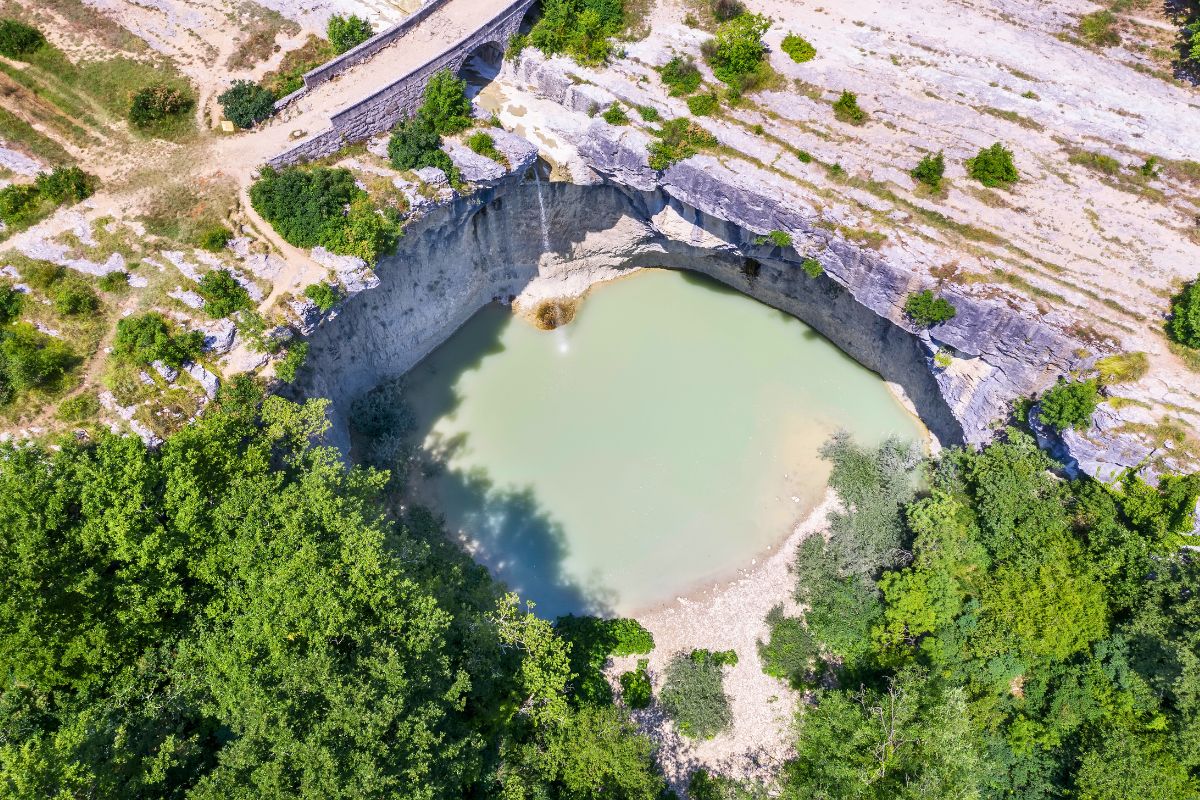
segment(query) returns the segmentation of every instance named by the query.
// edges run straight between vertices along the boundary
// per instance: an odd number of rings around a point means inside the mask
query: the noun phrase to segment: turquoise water
[[[708,281],[677,272],[652,270],[592,290],[571,325],[543,332],[498,306],[485,308],[410,374],[407,387],[425,449],[445,463],[420,489],[479,559],[547,617],[570,611],[636,612],[730,575],[780,542],[823,495],[829,467],[816,456],[819,446],[839,427],[868,442],[894,435],[917,440],[920,428],[878,379],[800,321]]]

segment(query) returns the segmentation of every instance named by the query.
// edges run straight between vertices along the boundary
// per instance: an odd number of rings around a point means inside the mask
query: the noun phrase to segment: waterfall
[[[550,245],[546,212],[544,202],[542,186],[536,163],[533,169],[537,191],[542,239],[543,249],[548,252],[550,249]]]

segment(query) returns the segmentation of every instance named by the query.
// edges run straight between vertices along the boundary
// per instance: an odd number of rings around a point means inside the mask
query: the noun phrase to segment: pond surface
[[[823,495],[829,466],[817,456],[819,447],[839,427],[863,441],[878,442],[892,434],[918,441],[920,425],[896,400],[882,382],[800,321],[702,278],[664,270],[651,270],[592,290],[569,325],[545,332],[496,305],[484,309],[409,374],[407,392],[425,449],[443,460],[444,467],[422,481],[419,490],[445,517],[450,531],[463,537],[478,559],[547,617],[569,612],[633,613],[730,576],[779,543]]]

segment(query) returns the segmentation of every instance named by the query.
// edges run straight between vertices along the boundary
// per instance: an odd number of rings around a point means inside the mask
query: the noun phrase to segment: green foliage
[[[267,166],[250,189],[251,204],[287,242],[300,247],[322,246],[335,253],[358,256],[369,264],[374,264],[378,257],[392,251],[399,235],[399,221],[393,213],[377,212],[364,190],[358,188],[351,173],[344,169],[290,167],[278,172]]]
[[[602,114],[602,118],[610,125],[619,126],[629,125],[630,119],[623,107],[615,103]]]
[[[437,133],[444,135],[454,134],[471,126],[471,103],[466,94],[466,82],[454,76],[449,70],[443,69],[432,76],[424,89],[422,104],[416,113],[429,122]]]
[[[115,271],[104,274],[98,281],[98,286],[102,291],[116,293],[122,292],[128,289],[129,285],[129,274],[123,271]]]
[[[97,395],[92,392],[82,392],[60,402],[56,410],[56,418],[71,423],[78,423],[93,419],[99,414],[101,406]]]
[[[824,269],[820,262],[815,258],[807,257],[801,263],[801,267],[810,278],[816,278],[825,273]]]
[[[528,34],[529,42],[547,54],[565,54],[584,64],[596,65],[605,62],[611,53],[609,38],[619,33],[625,24],[624,0],[543,0],[542,7],[543,14]]]
[[[0,403],[7,402],[13,394],[39,388],[53,388],[77,362],[77,358],[66,344],[39,331],[31,324],[19,322],[0,330]]]
[[[435,74],[426,87],[422,104],[413,117],[399,123],[393,131],[388,148],[389,158],[396,169],[418,169],[426,167],[435,167],[442,170],[451,184],[457,186],[461,175],[447,154],[441,150],[441,135],[454,133],[470,126],[471,105],[465,94],[465,81],[459,80],[445,70]]]
[[[16,60],[26,61],[28,56],[41,49],[46,43],[44,36],[38,29],[16,20],[10,19],[0,19],[0,55]]]
[[[1200,348],[1200,278],[1187,284],[1180,293],[1172,298],[1170,319],[1167,325],[1167,331],[1171,340],[1186,347]]]
[[[555,632],[570,645],[570,671],[576,676],[573,697],[579,703],[603,706],[612,701],[611,688],[601,671],[610,656],[624,657],[630,655],[650,653],[654,646],[653,636],[635,620],[626,618],[602,619],[597,617],[567,615],[555,621]]]
[[[3,730],[20,733],[0,741],[0,786],[27,797],[349,798],[370,797],[505,797],[655,800],[663,785],[652,764],[652,746],[615,707],[570,707],[566,646],[545,622],[517,610],[515,597],[502,597],[485,572],[450,546],[428,513],[413,513],[393,522],[380,501],[385,475],[365,468],[347,468],[334,450],[314,445],[327,428],[325,400],[299,405],[261,394],[248,378],[227,383],[203,417],[152,451],[135,438],[102,434],[89,446],[68,442],[59,449],[3,446],[0,456],[1,543],[0,656],[9,680],[0,709]]]
[[[724,22],[718,27],[715,37],[707,51],[707,61],[718,79],[739,91],[743,89],[746,78],[757,72],[764,63],[767,49],[761,38],[770,26],[770,19],[758,14],[744,13]]]
[[[0,326],[3,326],[17,319],[21,312],[23,304],[23,293],[16,290],[10,283],[0,283]]]
[[[715,93],[709,93],[697,95],[688,97],[686,101],[690,113],[696,116],[711,116],[719,110],[720,104],[719,100]]]
[[[643,121],[650,122],[658,122],[661,118],[660,114],[657,109],[651,106],[637,106],[637,110]]]
[[[747,8],[738,0],[710,0],[710,9],[714,18],[719,22],[725,22],[745,13]]]
[[[494,138],[486,132],[481,131],[471,135],[467,138],[466,143],[469,149],[476,153],[499,163],[503,164],[507,163],[506,157],[496,148]]]
[[[148,365],[158,360],[176,369],[184,362],[198,358],[203,344],[203,334],[198,331],[177,333],[159,313],[150,313],[123,318],[117,322],[117,332],[113,346],[114,354],[119,358],[124,358],[141,365]]]
[[[275,98],[271,91],[249,80],[235,80],[229,89],[217,97],[225,117],[241,128],[248,129],[271,116],[274,112]]]
[[[1076,427],[1085,429],[1090,427],[1092,416],[1099,402],[1098,386],[1096,380],[1068,381],[1060,379],[1054,387],[1044,393],[1039,401],[1039,417],[1043,423],[1050,425],[1061,431]]]
[[[913,179],[927,186],[935,192],[940,190],[944,174],[945,165],[943,152],[939,151],[938,153],[925,155],[914,169],[910,173]]]
[[[35,179],[35,186],[41,195],[56,203],[74,204],[88,198],[94,193],[97,180],[77,167],[59,167],[48,173],[39,173]]]
[[[736,666],[738,662],[738,658],[735,650],[716,651],[712,651],[705,649],[693,649],[689,655],[690,658],[697,663],[702,665],[711,663],[721,667],[728,666]]]
[[[224,225],[217,224],[208,227],[201,231],[196,240],[197,246],[211,252],[221,252],[225,248],[233,237],[233,232]]]
[[[660,701],[665,711],[675,723],[680,733],[688,738],[709,739],[729,728],[732,723],[732,712],[729,698],[723,687],[723,669],[721,660],[716,658],[694,658],[688,653],[677,653],[666,668],[664,684],[660,694]]]
[[[765,800],[770,796],[764,787],[751,781],[740,781],[720,775],[710,773],[701,767],[693,772],[689,778],[687,791],[690,800]]]
[[[276,366],[275,373],[278,378],[286,383],[292,383],[295,379],[298,371],[306,361],[309,350],[308,342],[300,342],[289,347],[283,359],[280,360]]]
[[[782,50],[788,55],[797,63],[803,63],[812,60],[816,55],[816,51],[814,46],[802,37],[794,33],[790,33],[782,40]]]
[[[131,98],[127,117],[131,124],[140,129],[148,130],[187,114],[194,106],[194,99],[186,92],[180,88],[161,83],[148,86],[135,93]]]
[[[1149,372],[1149,360],[1146,354],[1142,352],[1118,353],[1101,359],[1095,364],[1100,376],[1100,384],[1107,385],[1125,383],[1138,381]]]
[[[353,48],[372,37],[373,33],[372,27],[367,20],[352,14],[347,17],[339,14],[333,14],[329,19],[327,25],[327,37],[333,48],[335,54],[342,54]]]
[[[208,272],[199,281],[198,292],[205,300],[204,311],[214,318],[223,318],[239,310],[252,308],[253,304],[245,288],[240,285],[228,269],[216,269]]]
[[[957,312],[954,306],[944,298],[936,296],[932,290],[925,290],[921,292],[909,294],[906,300],[904,311],[913,323],[921,327],[929,327],[943,323],[955,317]]]
[[[658,69],[663,84],[668,87],[670,96],[684,96],[695,92],[701,84],[702,76],[694,61],[689,57],[676,56]]]
[[[623,672],[620,676],[619,681],[622,688],[622,697],[626,705],[633,709],[641,709],[649,707],[653,699],[652,694],[652,686],[648,671],[648,659],[639,659],[636,670]]]
[[[663,123],[658,134],[658,140],[649,144],[649,166],[656,170],[665,170],[670,166],[694,155],[702,148],[716,146],[717,139],[705,129],[686,118],[677,118]]]
[[[1081,16],[1079,23],[1079,35],[1090,44],[1101,47],[1108,47],[1120,45],[1121,40],[1120,34],[1115,28],[1116,16],[1108,10],[1101,10]]]
[[[298,48],[286,51],[277,68],[267,73],[261,78],[260,83],[277,100],[299,90],[304,86],[303,77],[306,73],[322,65],[335,56],[332,45],[326,40],[310,34],[302,45]]]
[[[51,289],[50,296],[54,310],[58,313],[64,315],[75,315],[93,311],[99,307],[99,300],[92,288],[82,279],[75,277],[71,277],[56,282]]]
[[[770,634],[767,643],[759,642],[759,653],[765,673],[788,682],[794,689],[814,683],[814,671],[819,655],[818,644],[801,619],[784,615],[781,606],[777,606],[766,616]]]
[[[60,205],[80,202],[93,194],[96,187],[96,179],[75,166],[55,168],[51,173],[39,173],[32,184],[11,184],[0,191],[0,221],[10,228],[20,228],[30,225],[53,212]]]
[[[528,35],[517,32],[512,34],[509,39],[505,51],[505,60],[516,62],[520,55],[529,43]]]
[[[331,310],[337,302],[338,294],[334,286],[324,282],[309,284],[304,291],[304,296],[313,302],[322,313],[327,312]]]
[[[833,104],[834,115],[840,121],[855,125],[863,125],[867,119],[867,114],[858,106],[856,94],[844,90],[839,98]]]
[[[1006,187],[1019,180],[1019,175],[1013,162],[1013,154],[998,141],[988,148],[984,148],[974,157],[965,162],[967,174],[984,185],[993,188]]]
[[[793,243],[792,235],[782,230],[773,230],[763,236],[756,237],[754,241],[755,245],[761,245],[769,243],[773,246],[782,248],[791,247]]]

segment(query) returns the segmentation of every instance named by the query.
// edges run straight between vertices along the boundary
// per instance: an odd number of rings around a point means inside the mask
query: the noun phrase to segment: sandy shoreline
[[[800,543],[808,536],[826,530],[828,514],[838,505],[836,495],[828,489],[821,501],[770,554],[732,580],[689,597],[681,597],[634,615],[655,636],[656,648],[649,656],[649,668],[656,693],[662,688],[662,673],[673,654],[697,648],[736,650],[740,663],[726,671],[725,688],[731,700],[734,720],[731,730],[703,743],[681,738],[656,705],[633,714],[636,723],[660,745],[659,760],[667,777],[677,791],[685,787],[689,773],[700,765],[730,777],[771,778],[792,753],[792,727],[798,695],[784,683],[763,673],[756,644],[767,637],[766,614],[778,603],[793,611],[791,566]],[[607,671],[614,684],[619,673],[635,667],[637,657],[614,659]]]

